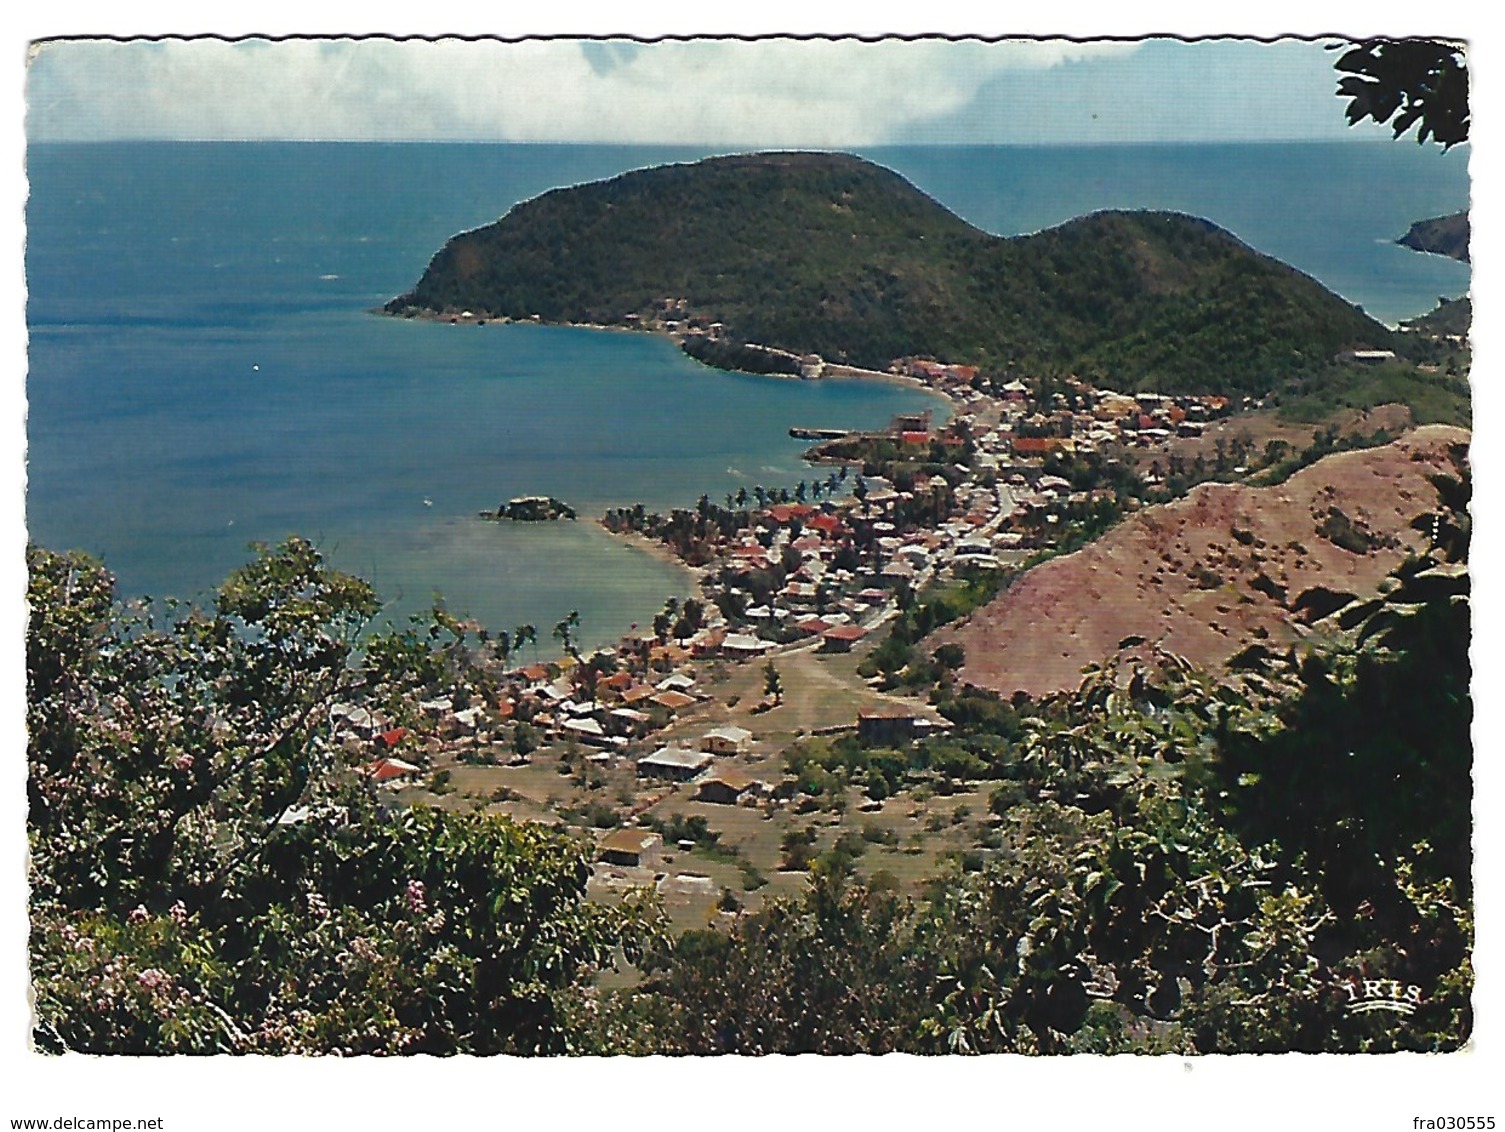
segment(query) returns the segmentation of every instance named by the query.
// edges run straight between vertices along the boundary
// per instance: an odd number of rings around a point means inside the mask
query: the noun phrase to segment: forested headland
[[[901,355],[925,355],[1002,371],[1072,373],[1101,384],[1184,392],[1262,392],[1327,366],[1338,352],[1358,346],[1390,348],[1392,332],[1305,275],[1250,248],[1206,220],[1164,212],[1102,212],[1029,236],[1001,238],[972,227],[893,172],[847,154],[773,153],[735,156],[636,171],[602,182],[556,190],[518,205],[494,224],[455,236],[438,252],[414,288],[385,305],[389,314],[451,314],[623,326],[642,325],[664,313],[684,326],[712,326],[729,339],[881,370]]]

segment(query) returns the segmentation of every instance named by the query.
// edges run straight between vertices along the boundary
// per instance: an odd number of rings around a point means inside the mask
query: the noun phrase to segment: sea
[[[585,642],[607,643],[690,589],[690,577],[674,564],[608,536],[592,520],[610,506],[680,507],[757,486],[790,488],[814,475],[789,427],[878,428],[899,412],[945,407],[922,391],[876,380],[799,381],[724,373],[697,365],[667,340],[646,334],[531,325],[462,326],[378,317],[371,310],[410,287],[449,235],[494,221],[516,203],[556,188],[718,152],[708,148],[456,144],[134,143],[33,145],[27,150],[27,528],[32,543],[102,556],[126,597],[170,595],[203,602],[254,543],[299,534],[314,538],[334,565],[369,578],[385,601],[382,619],[399,623],[439,601],[495,630],[535,624],[541,638],[571,610],[579,612]],[[1392,324],[1469,290],[1468,265],[1396,246],[1412,221],[1469,207],[1468,147],[1446,153],[1404,142],[1160,146],[874,148],[856,152],[893,169],[971,223],[1002,236],[1034,232],[1102,208],[1161,208],[1206,217]],[[579,510],[578,523],[486,523],[476,513],[519,494],[553,494]]]

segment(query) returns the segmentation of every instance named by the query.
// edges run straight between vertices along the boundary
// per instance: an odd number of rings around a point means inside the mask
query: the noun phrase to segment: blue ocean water
[[[588,523],[537,526],[479,523],[473,513],[519,493],[553,493],[591,516],[615,504],[682,505],[757,484],[791,486],[808,473],[788,426],[868,427],[929,401],[917,391],[871,382],[804,383],[710,372],[651,336],[532,326],[459,327],[376,318],[367,311],[410,286],[449,234],[492,221],[514,203],[552,188],[710,151],[592,146],[128,143],[32,146],[28,153],[28,531],[34,542],[101,553],[127,592],[201,597],[246,555],[246,543],[298,532],[318,538],[336,563],[373,579],[397,616],[427,605],[435,592],[492,626],[549,625],[578,608],[588,637],[606,641],[688,587],[680,570],[612,541]],[[1467,267],[1392,245],[1412,220],[1467,207],[1466,158],[1406,144],[1018,149],[910,148],[866,151],[975,224],[1003,235],[1032,231],[1102,207],[1166,207],[1212,218],[1260,250],[1289,261],[1388,322],[1419,313],[1468,287]]]

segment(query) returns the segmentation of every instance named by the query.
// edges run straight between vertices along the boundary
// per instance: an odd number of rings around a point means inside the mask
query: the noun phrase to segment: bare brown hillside
[[[1369,596],[1408,553],[1424,546],[1423,535],[1410,527],[1411,521],[1434,506],[1438,495],[1428,476],[1454,471],[1446,450],[1470,438],[1464,429],[1439,425],[1420,428],[1387,446],[1330,456],[1271,488],[1206,483],[1174,503],[1147,508],[1080,552],[1042,564],[967,621],[936,634],[932,644],[954,641],[964,646],[966,662],[959,676],[964,682],[1009,696],[1018,691],[1040,695],[1077,686],[1084,666],[1143,645],[1156,645],[1206,668],[1219,667],[1256,640],[1280,649],[1304,635],[1307,626],[1355,596]]]

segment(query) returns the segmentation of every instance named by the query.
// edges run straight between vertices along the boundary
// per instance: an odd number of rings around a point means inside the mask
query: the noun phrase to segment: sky
[[[33,45],[26,82],[28,140],[196,139],[219,140],[442,140],[824,147],[896,144],[1006,144],[1351,138],[1385,136],[1378,126],[1352,132],[1345,127],[1330,53],[1320,41],[1119,41],[928,39],[913,40],[799,39],[647,41],[621,39],[499,40],[300,39],[56,40]]]

